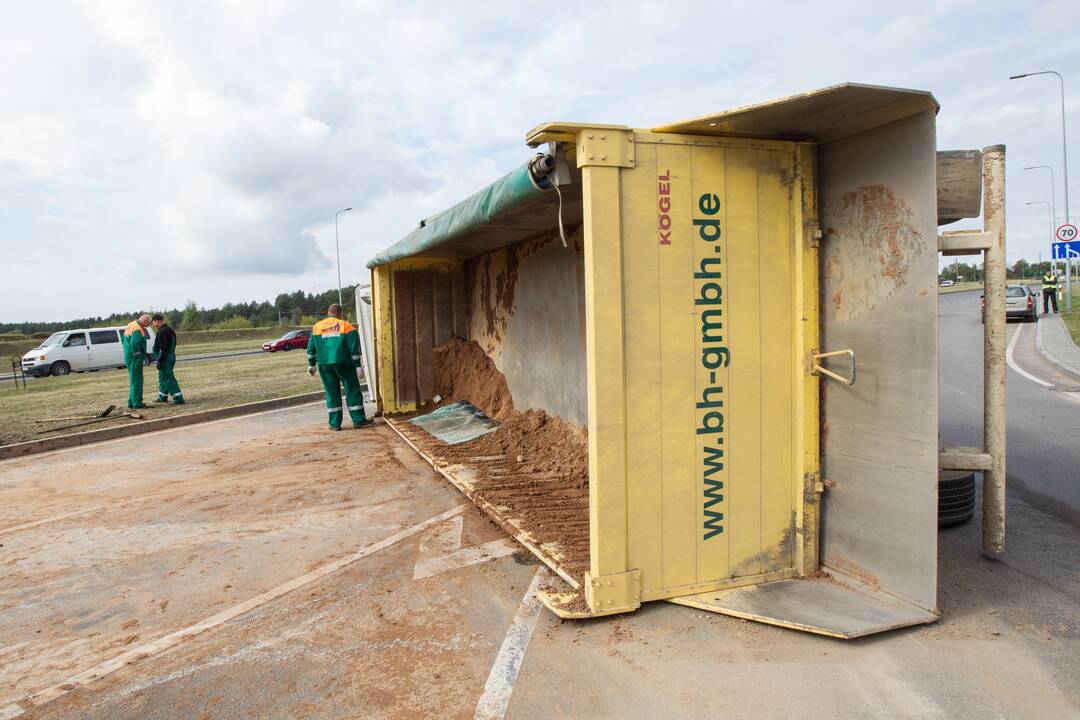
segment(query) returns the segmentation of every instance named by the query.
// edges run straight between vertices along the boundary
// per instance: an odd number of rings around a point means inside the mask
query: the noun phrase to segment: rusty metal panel
[[[453,335],[453,310],[451,298],[450,273],[437,270],[433,274],[432,280],[433,284],[434,324],[434,340],[436,347],[450,340]]]
[[[433,271],[417,271],[414,277],[415,344],[418,402],[422,404],[430,401],[434,394],[434,376],[433,359],[434,337],[433,278]]]
[[[582,282],[584,258],[580,228],[569,234],[569,247],[564,247],[556,235],[493,251],[467,262],[469,297],[469,337],[477,341],[504,375],[518,410],[540,409],[581,426],[587,424],[587,395],[584,330],[583,324],[584,288]]]
[[[463,264],[456,264],[452,266],[450,277],[450,287],[452,314],[452,334],[463,339],[469,339],[468,322],[468,298],[466,290],[465,274]]]
[[[398,404],[417,403],[415,314],[414,307],[414,271],[394,271],[393,276],[393,311],[394,366],[395,392]]]
[[[824,566],[845,572],[930,611],[936,607],[938,422],[937,273],[934,112],[929,112],[820,149],[820,185],[822,230],[822,351],[852,349],[857,357],[858,381],[851,387],[826,378],[822,383],[822,473],[834,485],[823,500],[822,554]],[[834,358],[824,364],[845,371]]]

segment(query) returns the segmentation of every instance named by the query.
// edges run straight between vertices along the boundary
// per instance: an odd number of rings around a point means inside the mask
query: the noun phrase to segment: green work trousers
[[[318,364],[318,371],[325,390],[329,426],[336,429],[341,427],[343,414],[342,405],[341,386],[344,385],[346,405],[354,427],[366,422],[362,393],[355,366],[343,364]]]
[[[168,398],[171,395],[175,404],[182,404],[185,402],[177,379],[173,370],[176,360],[175,354],[170,353],[161,359],[158,369],[158,391],[159,391],[158,402],[166,402]]]
[[[132,358],[126,360],[127,367],[129,378],[129,388],[128,407],[133,409],[144,407],[143,398],[143,372],[144,370],[142,358]]]

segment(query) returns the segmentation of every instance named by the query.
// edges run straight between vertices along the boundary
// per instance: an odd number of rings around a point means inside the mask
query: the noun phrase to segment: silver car
[[[1038,299],[1040,292],[1034,291],[1027,285],[1011,284],[1006,286],[1005,297],[1006,319],[1013,318],[1021,318],[1028,322],[1036,321],[1038,313]],[[981,309],[984,323],[985,321],[985,298],[981,296]]]

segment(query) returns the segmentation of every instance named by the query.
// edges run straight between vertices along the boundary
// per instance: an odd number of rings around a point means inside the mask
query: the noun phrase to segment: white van
[[[22,369],[25,374],[33,376],[64,376],[70,373],[107,368],[124,368],[123,349],[121,338],[124,328],[119,327],[66,330],[54,333],[38,347],[22,356]],[[153,346],[153,334],[147,339],[147,356]]]

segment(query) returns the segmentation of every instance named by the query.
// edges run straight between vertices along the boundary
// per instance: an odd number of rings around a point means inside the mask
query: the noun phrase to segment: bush
[[[248,329],[254,327],[252,321],[246,318],[239,316],[233,316],[233,317],[213,325],[211,329],[218,330],[233,330]]]
[[[204,329],[204,325],[201,318],[199,309],[194,302],[189,300],[185,306],[184,310],[181,317],[181,329],[191,331]]]

